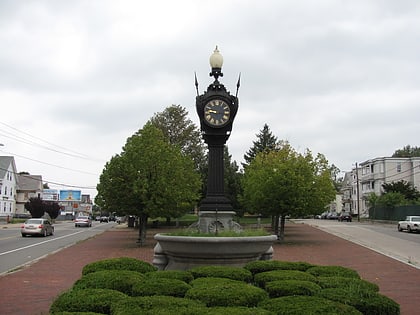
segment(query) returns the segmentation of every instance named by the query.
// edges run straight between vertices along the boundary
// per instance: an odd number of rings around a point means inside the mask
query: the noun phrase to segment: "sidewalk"
[[[162,232],[162,229],[150,229],[145,247],[137,247],[137,231],[120,226],[105,232],[93,238],[57,252],[17,272],[0,277],[0,289],[1,295],[0,314],[38,315],[43,314],[48,314],[49,307],[54,298],[61,292],[71,287],[75,281],[81,277],[81,271],[84,265],[97,260],[114,257],[133,257],[149,262],[153,260],[154,234]],[[401,305],[401,314],[419,314],[420,296],[420,270],[358,245],[308,225],[289,223],[286,226],[285,243],[274,245],[274,260],[303,261],[323,265],[341,265],[357,270],[363,279],[379,284],[381,293],[393,299]]]

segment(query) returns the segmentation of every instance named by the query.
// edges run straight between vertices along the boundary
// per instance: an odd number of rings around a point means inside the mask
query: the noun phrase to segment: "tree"
[[[395,182],[382,184],[382,187],[384,191],[384,195],[392,192],[396,193],[400,193],[406,200],[410,200],[411,201],[416,200],[420,198],[420,194],[418,190],[410,183],[403,180],[399,180],[401,181]]]
[[[168,139],[169,143],[174,145],[178,145],[182,153],[191,157],[195,164],[197,170],[203,170],[205,163],[205,149],[199,128],[188,118],[188,111],[180,105],[173,105],[168,107],[162,112],[157,113],[148,121],[161,130],[165,138]]]
[[[258,153],[263,152],[275,150],[277,149],[278,143],[277,137],[274,136],[270,130],[269,126],[266,124],[264,124],[263,129],[257,135],[257,140],[253,142],[253,146],[248,150],[244,156],[245,163],[241,163],[244,168],[249,165],[252,161],[257,155]]]
[[[232,161],[232,157],[229,153],[228,147],[226,145],[224,148],[224,167],[225,167],[224,171],[225,179],[224,177],[225,193],[226,197],[230,200],[233,208],[235,212],[239,215],[241,215],[239,197],[242,192],[241,179],[242,175],[239,171],[239,168],[236,161]]]
[[[413,157],[420,157],[420,147],[415,147],[417,146],[412,147],[409,145],[407,145],[402,148],[404,149],[399,149],[394,152],[392,156],[393,157],[400,157],[404,158]]]
[[[28,202],[26,202],[24,206],[26,210],[30,212],[32,217],[35,218],[40,218],[46,213],[53,219],[57,218],[60,212],[60,207],[58,203],[56,202],[44,201],[39,197],[31,197]]]
[[[60,213],[60,206],[57,202],[45,201],[44,204],[44,208],[45,212],[47,212],[51,218],[52,219],[56,219]]]
[[[41,198],[39,197],[31,197],[28,202],[26,202],[24,206],[27,211],[30,212],[30,213],[33,218],[41,218],[44,214],[45,213],[44,204]]]
[[[106,165],[97,187],[98,195],[94,202],[108,210],[124,209],[130,213],[138,215],[140,220],[139,243],[143,244],[145,240],[147,219],[159,217],[178,217],[192,209],[199,196],[200,178],[194,167],[192,159],[181,152],[178,146],[170,144],[161,131],[149,122],[141,129],[128,139],[121,154],[114,157]]]
[[[284,237],[284,224],[286,215],[298,216],[317,213],[327,205],[336,195],[327,161],[323,155],[319,154],[314,159],[310,151],[300,154],[291,147],[289,143],[285,142],[276,151],[260,152],[245,170],[243,181],[243,192],[242,199],[247,208],[251,211],[276,217],[274,231],[281,241]]]

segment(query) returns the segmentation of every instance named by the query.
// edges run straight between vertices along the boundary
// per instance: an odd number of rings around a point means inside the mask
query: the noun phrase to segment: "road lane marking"
[[[77,231],[77,232],[70,234],[62,236],[47,240],[37,243],[22,247],[18,248],[8,251],[0,253],[0,257],[1,256],[15,252],[29,248],[37,246],[50,242],[72,236],[85,232],[86,231]]]

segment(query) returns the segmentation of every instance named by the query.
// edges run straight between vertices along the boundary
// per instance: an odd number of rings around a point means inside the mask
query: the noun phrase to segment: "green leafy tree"
[[[401,149],[396,150],[393,154],[392,157],[400,157],[404,158],[413,157],[420,157],[420,147],[415,147],[417,146],[411,147],[410,145],[406,145]]]
[[[407,200],[412,200],[410,201],[416,200],[420,198],[420,194],[418,190],[410,183],[403,180],[399,180],[401,181],[395,182],[382,184],[382,187],[384,191],[384,194],[387,194],[391,192],[398,193],[400,193]]]
[[[183,107],[179,105],[173,105],[168,107],[162,112],[156,113],[150,120],[151,123],[162,131],[164,136],[168,139],[169,143],[179,146],[183,154],[190,156],[194,162],[197,170],[202,170],[205,166],[205,147],[201,137],[200,129],[188,118],[188,111]]]
[[[263,128],[257,135],[257,140],[253,142],[253,146],[248,150],[244,156],[245,163],[241,163],[244,168],[250,164],[257,155],[258,153],[263,152],[271,151],[277,149],[278,143],[277,137],[273,135],[268,125],[264,124]]]
[[[125,209],[130,214],[138,215],[140,220],[139,243],[144,244],[146,233],[147,218],[166,217],[179,217],[193,208],[199,196],[200,178],[190,157],[182,153],[178,146],[170,144],[161,131],[149,122],[141,129],[128,139],[121,154],[114,157],[106,165],[97,187],[98,195],[94,202],[108,210]]]
[[[43,200],[39,197],[31,197],[28,202],[26,202],[24,206],[27,211],[30,212],[31,216],[34,218],[41,218],[44,214],[45,212]]]
[[[284,224],[286,215],[300,215],[316,213],[334,199],[335,191],[327,161],[320,153],[315,159],[309,151],[304,154],[299,154],[291,147],[289,143],[285,142],[276,151],[260,152],[245,170],[243,181],[243,194],[242,199],[247,208],[251,211],[265,215],[271,215],[275,217],[275,233],[281,241],[284,237]]]
[[[231,201],[232,206],[234,210],[238,215],[242,215],[241,208],[239,200],[239,196],[241,195],[242,191],[241,181],[242,173],[239,172],[239,168],[235,160],[232,161],[232,157],[229,153],[228,147],[226,145],[224,148],[224,167],[225,167],[224,171],[225,179],[224,177],[225,193],[226,197]]]

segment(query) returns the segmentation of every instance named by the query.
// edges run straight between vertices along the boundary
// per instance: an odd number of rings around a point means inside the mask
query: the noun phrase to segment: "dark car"
[[[339,217],[338,216],[338,221],[343,222],[341,221],[352,222],[352,215],[351,217],[350,213],[341,213]]]

